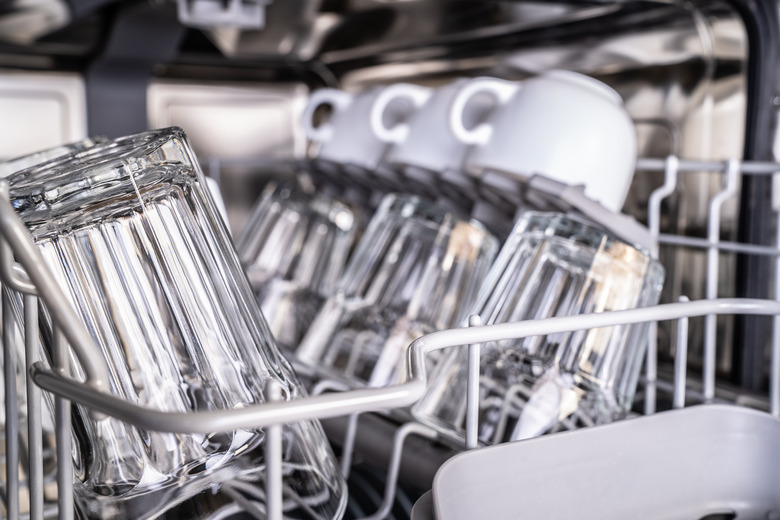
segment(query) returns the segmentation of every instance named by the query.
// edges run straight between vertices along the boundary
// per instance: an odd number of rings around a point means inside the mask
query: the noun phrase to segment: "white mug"
[[[464,85],[452,103],[449,125],[453,135],[463,143],[472,146],[463,168],[473,174],[491,170],[526,179],[534,175],[542,175],[570,185],[584,185],[586,195],[613,211],[621,211],[634,171],[637,149],[634,126],[623,105],[620,95],[602,82],[575,72],[553,70],[520,83],[491,78],[474,79]],[[464,125],[464,113],[474,97],[480,94],[492,95],[498,105],[484,123],[468,128]]]
[[[389,86],[377,97],[372,112],[372,129],[377,137],[391,145],[384,159],[386,163],[398,167],[411,167],[436,172],[459,170],[463,162],[468,146],[455,137],[451,132],[445,130],[448,121],[453,100],[467,80],[461,79],[436,89],[401,83]],[[388,129],[383,122],[385,112],[392,102],[400,98],[407,98],[416,108],[407,121]]]
[[[375,87],[354,95],[337,89],[321,89],[313,92],[304,110],[302,121],[304,130],[308,138],[321,144],[316,158],[344,165],[349,165],[368,170],[375,170],[388,148],[387,143],[376,136],[372,129],[371,116],[374,102],[383,91],[385,87]],[[314,113],[321,105],[330,105],[332,109],[330,118],[318,126],[314,126]],[[402,119],[408,108],[394,105],[394,112],[387,115],[395,120]]]

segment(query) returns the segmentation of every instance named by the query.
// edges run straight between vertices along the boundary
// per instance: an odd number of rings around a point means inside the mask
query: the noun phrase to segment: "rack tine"
[[[708,237],[709,245],[707,253],[706,298],[712,300],[717,298],[719,271],[719,258],[718,243],[720,236],[720,219],[722,205],[737,194],[740,168],[740,162],[734,159],[730,159],[724,165],[723,169],[726,175],[726,181],[724,189],[715,195],[710,202],[708,225]],[[705,317],[704,372],[703,376],[705,401],[711,402],[715,394],[716,348],[717,318],[713,313]]]
[[[34,383],[31,377],[27,377],[26,383],[27,389],[29,473],[30,513],[30,520],[42,520],[44,499],[43,492],[43,475],[41,391]],[[24,336],[26,365],[27,371],[39,359],[38,333],[38,300],[36,296],[30,295],[24,295]]]
[[[55,420],[56,436],[58,504],[60,520],[72,520],[74,503],[73,492],[73,472],[71,452],[71,403],[66,397],[56,396],[55,401]],[[53,364],[58,373],[70,374],[68,355],[68,346],[60,328],[54,327],[54,333]]]
[[[268,520],[282,520],[283,504],[282,483],[283,479],[282,468],[282,424],[273,424],[266,427],[265,450],[266,476],[265,482],[266,500],[266,510]],[[277,381],[272,379],[268,383],[266,390],[266,397],[268,402],[274,403],[282,400],[282,394],[280,385]]]
[[[657,240],[660,233],[661,203],[674,192],[677,186],[680,161],[676,156],[668,156],[664,162],[664,172],[665,176],[663,185],[652,192],[649,197],[648,202],[648,227],[651,234],[655,240],[654,247],[651,253],[654,257],[658,255],[658,249]]]
[[[355,444],[360,414],[349,414],[348,421],[342,452],[341,464],[342,468],[342,475],[346,480],[349,476],[351,471],[352,460],[354,453]]]
[[[674,364],[674,372],[675,370],[674,383],[673,408],[683,408],[685,404],[686,388],[687,353],[688,347],[688,327],[689,321],[688,317],[683,317],[678,320],[678,327],[676,337],[676,344]],[[683,302],[687,302],[690,300],[685,296],[681,296],[678,301]]]
[[[648,225],[653,241],[652,256],[657,257],[659,252],[658,240],[660,233],[661,202],[673,193],[677,187],[679,166],[679,159],[675,156],[668,156],[664,162],[664,185],[652,192],[648,200]],[[648,326],[647,337],[646,372],[646,381],[644,411],[647,416],[655,412],[656,408],[657,353],[657,322],[651,322]]]
[[[474,343],[469,345],[468,350],[468,361],[467,390],[466,401],[467,405],[466,424],[466,434],[465,447],[467,450],[476,448],[478,444],[478,424],[479,402],[480,348],[480,343]],[[468,323],[469,327],[474,327],[482,325],[482,321],[479,315],[473,315],[469,317]]]
[[[345,479],[349,477],[354,450],[357,431],[358,427],[359,413],[349,415],[345,437],[342,449],[341,467],[342,475]],[[349,390],[349,386],[342,382],[328,379],[324,379],[317,382],[311,390],[310,395],[314,396],[319,395],[329,390],[341,391],[345,391]]]
[[[6,505],[7,515],[9,519],[19,518],[19,417],[17,387],[16,332],[12,309],[11,294],[9,290],[4,290],[2,296],[4,359],[5,421],[5,453],[6,475]]]

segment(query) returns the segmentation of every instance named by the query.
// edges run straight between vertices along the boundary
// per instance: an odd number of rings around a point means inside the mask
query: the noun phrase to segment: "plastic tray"
[[[602,426],[465,452],[444,464],[435,477],[433,491],[435,518],[442,520],[489,518],[493,520],[506,519],[558,520],[567,518],[608,520],[643,519],[697,520],[707,518],[752,519],[780,519],[780,420],[765,413],[730,405],[702,405]]]

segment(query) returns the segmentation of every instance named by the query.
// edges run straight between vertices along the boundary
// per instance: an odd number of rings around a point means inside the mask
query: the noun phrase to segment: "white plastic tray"
[[[477,518],[555,520],[570,518],[599,520],[652,519],[696,520],[717,514],[738,520],[780,519],[780,420],[765,413],[729,405],[702,405],[592,428],[470,451],[455,457],[441,467],[434,481],[433,494],[435,517],[439,520],[473,519]]]

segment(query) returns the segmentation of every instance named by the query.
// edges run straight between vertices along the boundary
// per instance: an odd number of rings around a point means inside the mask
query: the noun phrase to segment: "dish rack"
[[[477,448],[477,426],[480,343],[641,322],[676,321],[674,373],[670,381],[658,377],[656,327],[651,327],[644,379],[644,415],[655,414],[658,389],[672,391],[672,407],[682,408],[694,401],[708,403],[725,401],[716,394],[716,315],[741,314],[774,316],[771,344],[771,373],[768,399],[757,399],[758,407],[766,406],[772,421],[780,420],[780,301],[727,298],[718,298],[718,254],[722,251],[770,257],[774,263],[774,295],[780,294],[780,248],[720,241],[720,216],[723,203],[738,194],[740,177],[747,175],[772,175],[780,170],[780,164],[736,161],[708,162],[681,160],[673,156],[665,159],[639,159],[638,170],[664,172],[665,182],[648,199],[648,227],[656,242],[654,254],[661,244],[707,251],[706,298],[698,301],[682,300],[647,308],[484,326],[473,316],[468,327],[435,332],[413,341],[408,352],[405,383],[380,388],[348,389],[327,380],[316,387],[309,397],[282,403],[279,389],[272,381],[267,389],[267,402],[237,410],[188,413],[166,413],[144,408],[104,393],[107,370],[92,339],[76,317],[10,203],[7,183],[0,182],[0,277],[7,288],[24,294],[24,329],[25,359],[17,361],[13,326],[10,294],[3,294],[5,397],[5,510],[8,518],[20,518],[20,490],[28,490],[30,498],[29,519],[40,519],[53,513],[44,509],[44,481],[42,463],[41,391],[54,394],[57,461],[57,512],[61,519],[73,518],[70,411],[72,401],[88,408],[95,417],[114,416],[141,429],[180,433],[203,433],[244,428],[265,428],[267,518],[274,520],[282,519],[281,425],[301,420],[349,416],[342,458],[343,472],[348,473],[360,414],[409,406],[422,396],[426,386],[425,355],[435,350],[469,345],[469,366],[466,450]],[[687,172],[708,171],[722,179],[723,190],[711,197],[706,239],[660,233],[661,202],[676,190],[678,179]],[[434,440],[438,434],[419,423],[409,422],[395,430],[383,504],[369,519],[385,518],[392,504],[404,442],[412,434]],[[686,378],[689,318],[705,316],[704,357],[701,391],[690,389]],[[20,481],[18,469],[20,456],[16,363],[21,363],[30,375],[27,379],[28,452],[24,454],[30,465],[25,482]],[[46,305],[56,327],[51,370],[40,362],[36,343],[39,299]],[[81,383],[68,376],[69,347],[81,363],[87,378]],[[582,430],[590,435],[606,427]],[[738,405],[740,394],[726,400]],[[479,448],[486,453],[495,448]],[[581,431],[565,434],[574,437]]]

